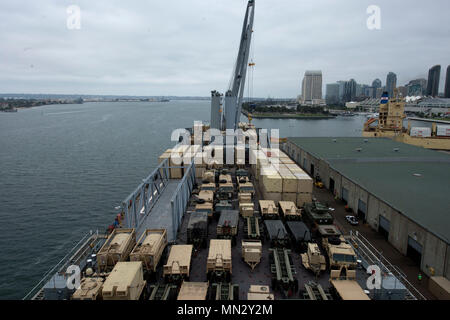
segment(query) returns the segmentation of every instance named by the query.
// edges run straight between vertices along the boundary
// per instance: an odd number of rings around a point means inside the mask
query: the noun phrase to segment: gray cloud
[[[0,92],[155,95],[197,95],[208,96],[211,89],[226,90],[237,52],[246,0],[209,0],[135,1],[88,0],[70,1],[44,0],[37,1],[5,0],[0,3]],[[321,0],[309,1],[287,0],[256,0],[253,53],[256,66],[254,73],[254,96],[294,97],[300,93],[300,85],[304,70],[319,69],[323,71],[324,83],[354,78],[360,83],[371,83],[376,77],[385,82],[386,74],[390,71],[397,73],[399,85],[417,77],[426,77],[431,65],[441,64],[441,92],[443,87],[446,67],[450,62],[449,22],[450,2],[446,0],[425,1],[351,0]],[[82,13],[81,30],[67,30],[66,25],[66,8],[73,3],[81,7]],[[370,31],[366,27],[366,8],[373,3],[381,8],[381,30]]]

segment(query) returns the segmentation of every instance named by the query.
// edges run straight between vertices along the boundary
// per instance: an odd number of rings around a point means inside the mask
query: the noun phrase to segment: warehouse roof
[[[440,238],[449,243],[450,235],[450,199],[450,155],[445,153],[426,149],[398,142],[385,138],[370,138],[354,137],[352,138],[289,138],[290,141],[313,156],[327,162],[330,167],[372,194]]]

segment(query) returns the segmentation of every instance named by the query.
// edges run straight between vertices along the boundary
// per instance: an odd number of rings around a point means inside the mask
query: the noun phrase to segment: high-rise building
[[[439,91],[439,87],[440,73],[441,67],[440,65],[436,65],[429,69],[428,78],[427,88],[426,95],[434,97],[438,96]]]
[[[385,90],[385,88],[383,87],[379,87],[381,88],[377,88],[376,91],[375,98],[380,99],[382,95]]]
[[[406,85],[407,91],[407,95],[410,96],[422,96],[426,94],[427,83],[427,79],[419,78],[421,79],[416,79],[412,80]]]
[[[322,99],[322,71],[306,71],[303,79],[302,86],[302,99],[303,103],[308,104],[313,104],[313,102]]]
[[[447,68],[446,72],[446,76],[444,92],[444,97],[446,98],[450,98],[450,64]]]
[[[331,105],[339,102],[340,101],[339,94],[339,84],[337,83],[333,83],[331,84],[327,84],[326,87],[326,103],[329,105]]]
[[[380,79],[376,78],[378,79],[376,79],[372,82],[373,92],[372,98],[377,98],[377,89],[382,87],[382,83]]]
[[[345,83],[344,90],[343,102],[350,102],[354,100],[356,96],[356,92],[357,84],[355,80],[353,78]]]
[[[386,90],[388,93],[389,98],[392,98],[394,93],[394,89],[396,88],[397,77],[395,73],[391,72],[389,72],[386,79]]]
[[[345,85],[346,81],[340,80],[342,81],[337,81],[337,83],[339,86],[339,102],[342,102],[343,101]]]

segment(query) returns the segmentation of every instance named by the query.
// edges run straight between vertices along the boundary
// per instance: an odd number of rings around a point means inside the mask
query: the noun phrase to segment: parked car
[[[348,222],[352,225],[357,225],[359,224],[358,220],[355,216],[349,215],[348,215],[345,217],[347,221]]]

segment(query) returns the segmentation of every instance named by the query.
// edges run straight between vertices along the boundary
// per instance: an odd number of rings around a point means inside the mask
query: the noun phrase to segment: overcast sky
[[[235,60],[247,1],[243,0],[119,0],[38,0],[1,0],[0,5],[0,93],[39,93],[208,96],[213,89],[226,90]],[[386,0],[256,0],[253,51],[252,55],[256,64],[253,85],[255,97],[296,97],[300,92],[301,81],[305,70],[322,70],[324,84],[353,78],[359,83],[370,83],[376,78],[380,78],[384,85],[388,71],[396,72],[400,86],[417,77],[427,77],[428,69],[435,64],[442,65],[440,91],[443,92],[445,72],[450,62],[450,0],[412,0],[406,1]],[[381,30],[368,30],[366,23],[369,16],[366,12],[368,5],[378,5],[381,10]],[[67,7],[75,4],[81,8],[81,30],[67,29]]]

